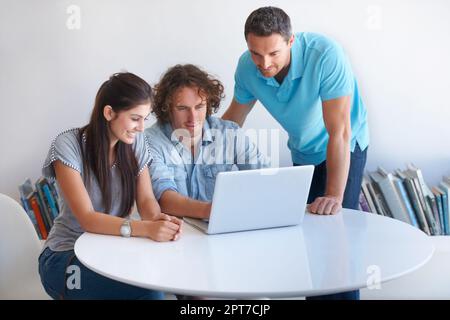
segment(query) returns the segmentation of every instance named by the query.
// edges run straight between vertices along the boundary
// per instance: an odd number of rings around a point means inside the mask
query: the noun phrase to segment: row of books
[[[420,229],[428,235],[450,235],[450,218],[449,214],[450,204],[450,177],[443,177],[443,181],[437,186],[430,188],[426,183],[423,177],[422,170],[411,164],[404,170],[397,170],[393,173],[388,172],[380,167],[374,172],[370,172],[364,176],[362,186],[359,202],[361,210],[397,219],[410,224]]]
[[[21,202],[23,207],[33,224],[40,239],[46,239],[55,219],[58,215],[60,211],[59,196],[57,186],[55,182],[49,181],[45,178],[41,177],[33,185],[30,179],[27,179],[23,184],[19,185],[19,190]]]

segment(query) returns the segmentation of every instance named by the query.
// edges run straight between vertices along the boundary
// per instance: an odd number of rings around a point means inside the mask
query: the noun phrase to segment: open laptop
[[[221,172],[217,175],[212,203],[212,207],[209,221],[191,218],[183,218],[186,222],[208,234],[224,233],[296,225],[301,223],[305,214],[307,201],[314,169],[312,165],[295,167],[262,169],[239,171]]]

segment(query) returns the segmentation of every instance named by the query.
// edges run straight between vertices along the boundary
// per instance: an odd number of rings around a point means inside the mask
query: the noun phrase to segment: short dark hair
[[[207,109],[207,116],[217,112],[221,101],[224,97],[224,88],[221,82],[196,66],[191,64],[181,65],[178,64],[168,69],[166,73],[162,77],[160,81],[155,87],[156,91],[152,112],[160,123],[165,123],[169,122],[170,108],[173,102],[174,95],[177,91],[179,89],[186,87],[197,88],[200,96],[206,101]]]
[[[267,6],[269,7],[262,7],[252,12],[247,19],[245,24],[244,35],[247,41],[248,34],[251,33],[257,36],[269,36],[274,33],[278,33],[287,41],[289,40],[292,34],[290,18],[282,9],[275,7]]]

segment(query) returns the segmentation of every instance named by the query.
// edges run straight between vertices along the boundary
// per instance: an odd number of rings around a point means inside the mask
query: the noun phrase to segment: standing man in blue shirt
[[[261,103],[289,134],[288,144],[294,165],[315,164],[315,171],[308,201],[310,212],[320,214],[336,214],[342,207],[357,209],[369,138],[366,109],[359,95],[357,83],[348,60],[340,46],[325,36],[306,32],[293,34],[289,17],[283,10],[273,7],[262,7],[252,12],[245,23],[245,34],[248,50],[240,57],[235,74],[234,99],[222,119],[236,121],[241,127],[258,99]],[[354,299],[359,298],[359,290],[346,293],[328,296],[327,298]]]

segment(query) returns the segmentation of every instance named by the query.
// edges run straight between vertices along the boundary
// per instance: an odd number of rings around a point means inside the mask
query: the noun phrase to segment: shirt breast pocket
[[[187,174],[184,168],[185,167],[177,166],[170,166],[169,169],[173,175],[173,179],[175,183],[179,193],[188,196],[187,187]]]
[[[217,164],[215,165],[205,165],[203,169],[203,171],[205,179],[204,187],[205,189],[205,193],[209,201],[210,200],[211,201],[214,193],[215,183],[217,176],[220,172],[224,172],[233,171],[233,165],[231,164]]]

